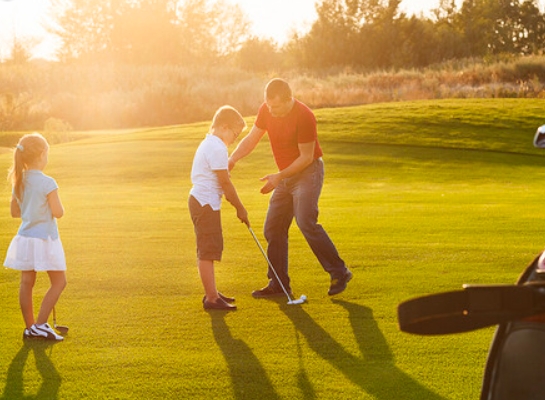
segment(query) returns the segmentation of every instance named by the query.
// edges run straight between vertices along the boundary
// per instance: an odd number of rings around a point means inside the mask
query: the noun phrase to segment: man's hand
[[[259,180],[264,181],[266,181],[266,184],[262,187],[260,191],[262,194],[266,194],[271,192],[272,191],[279,185],[282,180],[280,173],[277,173],[273,174],[267,175]]]

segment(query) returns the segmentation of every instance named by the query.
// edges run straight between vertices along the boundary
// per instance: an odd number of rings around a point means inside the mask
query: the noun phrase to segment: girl
[[[47,165],[49,145],[43,136],[37,133],[22,136],[14,151],[14,160],[8,176],[12,184],[11,215],[15,218],[21,218],[22,222],[16,235],[10,243],[4,263],[5,267],[21,271],[21,280],[19,294],[20,305],[26,327],[23,334],[23,339],[40,338],[56,341],[60,341],[64,338],[57,334],[47,322],[50,314],[66,285],[66,265],[64,251],[58,233],[56,219],[63,216],[64,210],[58,194],[58,187],[55,180],[42,172]],[[51,285],[42,302],[38,316],[34,320],[33,301],[33,289],[36,279],[37,271],[47,271]]]

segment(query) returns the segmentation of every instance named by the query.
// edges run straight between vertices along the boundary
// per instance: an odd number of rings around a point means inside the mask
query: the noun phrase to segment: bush
[[[85,130],[131,128],[180,124],[210,120],[218,106],[230,104],[246,116],[254,115],[263,99],[263,91],[266,81],[278,74],[261,72],[249,72],[239,68],[224,66],[205,66],[201,68],[177,66],[69,65],[55,63],[31,63],[24,65],[0,65],[0,108],[0,131],[48,129],[45,121],[61,121],[63,126],[50,129]],[[417,70],[377,71],[364,73],[345,69],[312,72],[299,70],[287,72],[281,75],[291,83],[295,96],[313,108],[333,107],[403,100],[478,97],[543,97],[545,77],[545,56],[478,61],[473,59],[452,61]]]

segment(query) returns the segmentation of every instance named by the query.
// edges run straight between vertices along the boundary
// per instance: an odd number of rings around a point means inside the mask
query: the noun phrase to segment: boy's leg
[[[198,259],[198,268],[202,283],[206,294],[203,300],[203,306],[205,310],[213,309],[224,310],[236,310],[237,306],[228,303],[235,299],[224,298],[217,290],[215,282],[214,269],[214,261],[210,260]]]
[[[26,327],[28,330],[34,323],[33,300],[32,296],[33,294],[33,289],[36,279],[36,271],[22,271],[21,276],[20,288],[19,293],[19,299],[21,311],[23,316]]]
[[[198,267],[199,273],[205,292],[205,300],[211,303],[215,303],[219,296],[215,282],[214,265],[214,261],[221,261],[223,249],[223,239],[221,223],[221,214],[219,210],[215,211],[208,205],[203,207],[192,195],[189,199],[189,209],[196,233]]]
[[[50,314],[53,308],[56,304],[59,298],[67,283],[65,271],[47,271],[51,284],[49,289],[43,299],[38,316],[36,320],[36,324],[39,325],[47,323]]]
[[[199,273],[205,292],[206,296],[206,300],[210,302],[214,302],[218,299],[218,294],[215,281],[214,268],[214,260],[206,260],[198,259],[198,267]]]

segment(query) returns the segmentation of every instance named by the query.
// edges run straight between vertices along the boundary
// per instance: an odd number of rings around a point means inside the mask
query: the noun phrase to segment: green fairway
[[[129,132],[75,135],[79,140],[52,145],[46,172],[57,180],[66,214],[58,223],[68,262],[68,285],[57,307],[58,322],[71,327],[65,341],[50,347],[42,343],[22,345],[23,324],[18,303],[19,272],[0,269],[1,338],[0,367],[0,394],[6,399],[377,399],[381,400],[476,399],[479,395],[484,365],[494,328],[462,334],[432,337],[410,335],[398,331],[396,310],[399,302],[424,294],[460,289],[463,283],[514,283],[526,265],[545,247],[543,193],[545,152],[532,147],[533,133],[544,121],[542,100],[453,100],[394,103],[317,111],[320,140],[325,153],[326,179],[320,203],[320,219],[355,276],[345,292],[332,298],[327,295],[329,281],[294,223],[290,235],[290,273],[295,297],[305,294],[309,303],[289,307],[285,301],[255,300],[250,293],[266,284],[266,263],[248,231],[237,219],[233,208],[224,200],[222,211],[225,246],[223,261],[215,267],[218,289],[237,298],[238,312],[204,312],[201,302],[203,291],[196,268],[194,234],[187,207],[192,158],[210,123],[205,123]],[[260,177],[275,170],[268,145],[264,139],[254,153],[238,164],[231,174],[258,238],[264,243],[262,228],[269,196],[260,195]],[[0,256],[2,260],[20,221],[9,217],[10,187],[6,181],[0,194]],[[47,276],[40,273],[35,291],[35,308],[47,287]],[[0,171],[8,171],[12,154],[0,149]]]

